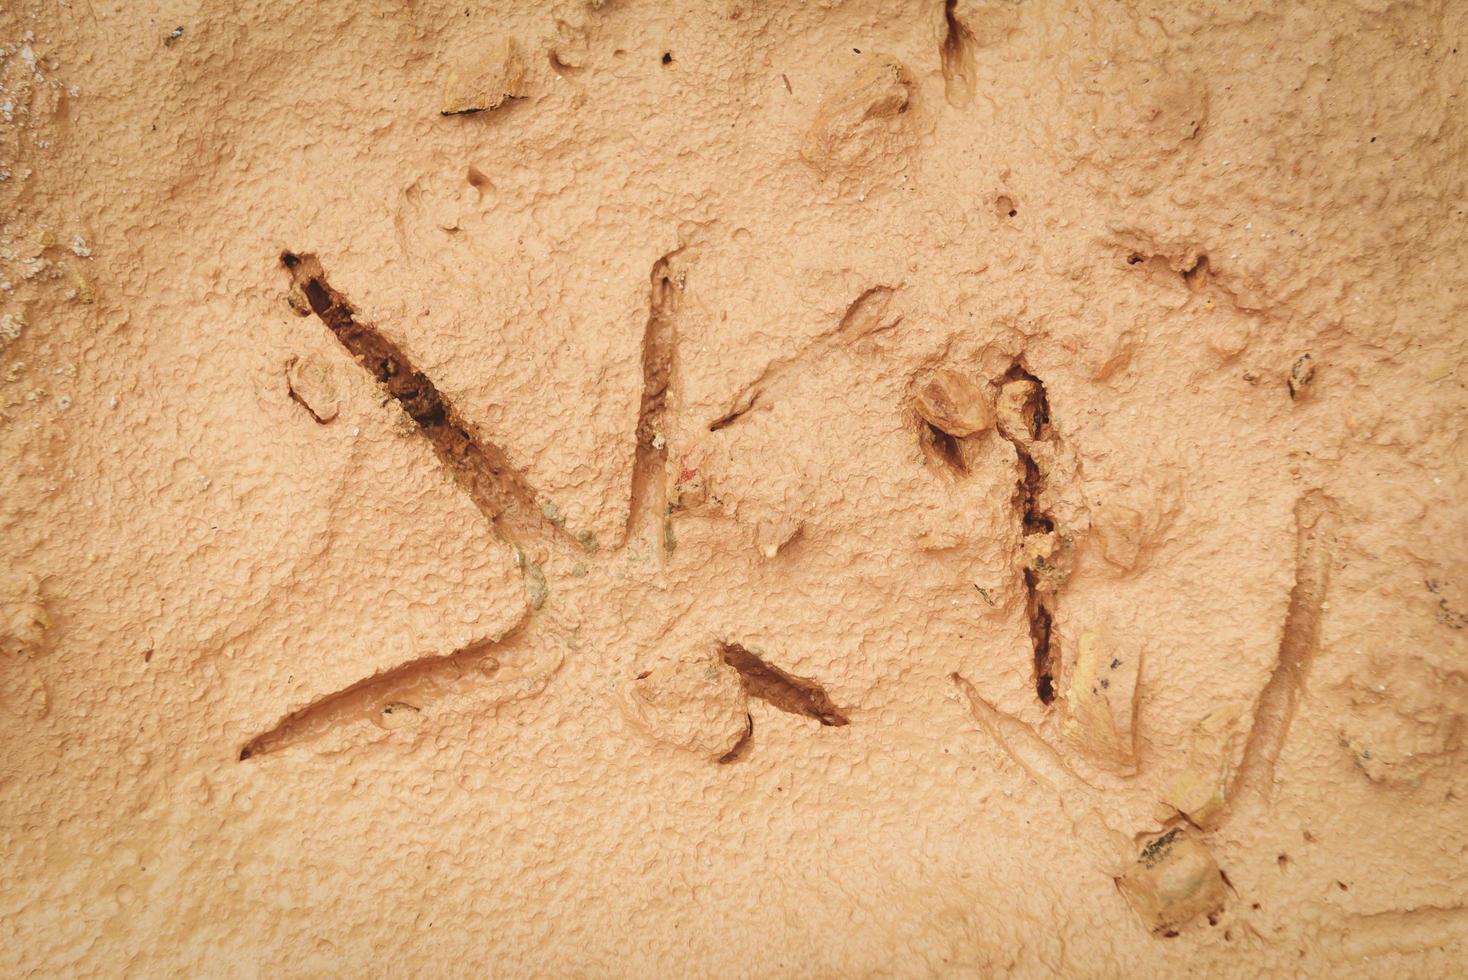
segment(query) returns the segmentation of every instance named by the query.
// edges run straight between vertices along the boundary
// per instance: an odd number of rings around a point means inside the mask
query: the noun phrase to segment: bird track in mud
[[[328,283],[318,258],[308,253],[284,252],[280,263],[291,275],[293,307],[300,316],[317,315],[349,353],[391,395],[429,441],[437,457],[505,541],[519,548],[522,541],[558,546],[571,538],[540,511],[534,490],[495,444],[479,439],[427,376],[416,369],[402,348],[376,328],[360,320],[352,304]],[[423,704],[462,686],[494,682],[502,673],[500,656],[533,643],[527,626],[539,605],[532,600],[523,620],[505,637],[474,642],[452,653],[424,656],[315,700],[251,739],[237,753],[241,762],[316,741],[335,728],[366,719],[384,728],[401,726],[395,715],[421,713]],[[676,314],[683,282],[670,266],[677,249],[658,258],[650,272],[648,317],[642,340],[642,387],[629,506],[628,537],[651,528],[665,546],[667,454],[662,427],[676,356]],[[736,643],[722,644],[722,659],[737,671],[748,696],[835,728],[850,723],[819,683],[790,674]],[[792,364],[813,347],[844,337],[860,338],[896,325],[882,320],[893,289],[881,285],[865,291],[850,305],[836,327],[822,335],[788,361]],[[761,386],[789,365],[776,361],[749,387],[751,405]],[[751,716],[747,735],[721,761],[734,762],[747,748],[754,729]],[[523,559],[527,583],[539,567]]]

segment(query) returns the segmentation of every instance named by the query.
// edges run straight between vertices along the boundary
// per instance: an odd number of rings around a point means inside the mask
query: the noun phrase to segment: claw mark
[[[972,716],[1013,762],[1032,779],[1056,793],[1064,795],[1078,790],[1092,788],[1066,765],[1061,755],[1027,724],[995,708],[979,695],[973,684],[956,671],[949,676],[970,702]]]
[[[239,752],[240,762],[315,741],[331,730],[362,719],[387,729],[409,724],[429,703],[450,694],[472,692],[483,697],[487,689],[490,702],[496,705],[540,693],[564,659],[560,641],[542,631],[537,637],[526,628],[528,616],[503,637],[476,642],[450,654],[424,657],[363,680],[320,699],[287,716],[274,727],[250,740]]]
[[[1229,799],[1236,799],[1243,788],[1266,800],[1272,795],[1275,768],[1318,645],[1330,564],[1334,546],[1337,517],[1335,503],[1318,490],[1304,495],[1295,506],[1296,532],[1295,577],[1275,667],[1258,700],[1234,790],[1228,792]]]
[[[493,525],[500,538],[513,544],[522,539],[558,540],[566,534],[546,519],[536,501],[536,494],[498,446],[478,438],[427,376],[415,369],[403,349],[372,326],[358,320],[349,301],[327,283],[319,261],[314,255],[284,252],[280,261],[292,276],[293,306],[299,315],[316,314],[354,358],[382,384],[426,436],[442,464]]]
[[[667,453],[663,423],[675,352],[675,315],[682,285],[670,272],[669,260],[676,254],[676,250],[661,257],[652,268],[648,318],[643,339],[643,389],[636,436],[636,451],[629,512],[628,536],[651,525],[659,539],[658,553],[664,553],[668,544],[664,526],[667,514]]]
[[[725,642],[722,646],[722,659],[740,674],[747,695],[766,701],[783,711],[815,719],[825,726],[843,726],[849,723],[848,718],[836,707],[822,687],[813,681],[790,674],[772,665],[742,646]]]
[[[1337,926],[1344,953],[1355,959],[1365,956],[1378,956],[1393,952],[1416,953],[1431,949],[1461,947],[1468,936],[1468,908],[1457,906],[1451,907],[1422,906],[1411,909],[1393,909],[1371,914],[1356,914],[1348,916]]]
[[[971,102],[974,94],[974,35],[956,15],[957,0],[944,0],[945,33],[940,50],[942,70],[945,83],[945,96],[950,105],[959,108]]]
[[[949,676],[970,704],[972,716],[999,747],[1027,776],[1053,794],[1078,837],[1100,866],[1111,867],[1116,864],[1116,855],[1134,852],[1132,840],[1115,830],[1093,802],[1095,788],[1072,771],[1061,755],[1029,725],[998,710],[981,697],[972,684],[956,671]]]
[[[782,376],[793,366],[809,358],[822,356],[840,345],[891,330],[900,324],[902,316],[886,318],[887,309],[895,292],[894,286],[878,285],[863,291],[849,306],[836,326],[817,335],[793,354],[770,361],[755,379],[741,387],[731,400],[725,413],[710,422],[708,428],[710,432],[718,431],[730,425],[754,408],[769,385]]]

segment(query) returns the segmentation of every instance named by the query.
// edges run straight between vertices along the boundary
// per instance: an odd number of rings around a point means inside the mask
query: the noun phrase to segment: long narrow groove
[[[444,467],[490,521],[501,538],[514,545],[533,540],[570,540],[568,535],[545,518],[536,502],[536,494],[498,446],[475,436],[466,422],[426,375],[416,369],[400,347],[372,326],[357,319],[354,307],[326,281],[321,265],[314,255],[284,252],[280,262],[291,275],[293,286],[348,352],[383,385],[424,434]]]
[[[671,276],[669,261],[677,252],[671,252],[659,259],[652,268],[649,301],[649,313],[642,345],[643,388],[636,433],[636,449],[629,510],[628,539],[651,527],[658,540],[658,553],[663,555],[669,543],[664,528],[667,515],[667,449],[664,429],[667,395],[673,372],[676,341],[676,307],[682,286]]]
[[[1327,935],[1340,944],[1345,954],[1356,957],[1384,955],[1390,953],[1415,953],[1460,943],[1468,932],[1468,907],[1423,905],[1412,908],[1392,909],[1374,913],[1359,913],[1346,916]]]
[[[897,287],[878,285],[864,290],[848,306],[835,326],[817,335],[792,354],[769,362],[757,377],[740,388],[723,414],[709,422],[708,431],[715,432],[727,427],[746,415],[760,400],[766,388],[793,366],[844,341],[849,342],[893,329],[901,323],[903,317],[884,318]]]
[[[1318,647],[1336,524],[1335,502],[1316,490],[1300,498],[1295,507],[1296,532],[1295,575],[1275,666],[1258,700],[1235,783],[1237,788],[1227,793],[1231,802],[1248,793],[1267,799],[1273,791],[1275,768]]]
[[[449,691],[455,682],[467,677],[488,678],[499,670],[500,662],[494,655],[524,640],[528,616],[506,635],[496,640],[478,641],[449,654],[423,657],[355,683],[341,690],[325,696],[288,715],[272,728],[249,741],[240,751],[238,760],[243,761],[274,753],[292,746],[316,740],[330,730],[350,721],[361,719],[377,721],[380,714],[393,707],[403,710],[421,710],[422,704]]]
[[[1045,388],[1038,378],[1016,363],[1006,374],[1004,380],[1028,382],[1033,385],[1034,397],[1024,410],[1029,432],[1029,440],[1007,434],[1021,462],[1021,473],[1017,487],[1017,506],[1022,516],[1023,535],[1046,534],[1054,531],[1054,519],[1040,507],[1040,499],[1045,483],[1044,476],[1030,451],[1029,442],[1047,439],[1050,433],[1050,413]],[[1024,571],[1028,620],[1033,652],[1034,672],[1037,696],[1047,706],[1055,700],[1057,661],[1053,644],[1054,597],[1041,589],[1035,570],[1027,565]]]
[[[1019,719],[1000,711],[981,696],[972,683],[957,672],[951,672],[950,678],[969,703],[971,715],[1014,763],[1032,779],[1058,793],[1074,795],[1076,790],[1093,788],[1069,768],[1063,757],[1030,726]]]
[[[726,642],[722,647],[722,659],[739,672],[747,695],[767,702],[783,711],[816,719],[824,726],[845,726],[850,720],[834,704],[824,689],[814,681],[787,673],[740,645]]]

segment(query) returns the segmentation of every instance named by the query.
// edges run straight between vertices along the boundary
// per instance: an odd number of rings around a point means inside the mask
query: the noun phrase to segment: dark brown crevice
[[[681,285],[671,274],[669,262],[677,250],[661,257],[653,266],[650,279],[649,312],[642,344],[643,387],[638,419],[628,527],[629,537],[651,526],[661,539],[667,510],[666,470],[667,464],[666,436],[663,430],[667,395],[673,372],[676,340],[675,316]]]
[[[815,719],[825,726],[845,726],[850,721],[834,704],[823,688],[814,681],[790,674],[768,663],[762,658],[738,644],[725,643],[721,645],[723,661],[739,672],[747,695],[767,702],[783,711]]]
[[[920,447],[927,458],[933,460],[950,469],[957,475],[967,474],[968,468],[959,439],[945,432],[922,419],[918,419],[918,437]]]
[[[957,0],[945,0],[944,7],[945,33],[940,49],[941,66],[945,84],[945,98],[953,107],[961,107],[971,102],[974,94],[974,35],[956,14]]]
[[[288,715],[270,729],[250,740],[239,752],[240,761],[271,754],[298,744],[313,741],[332,729],[352,721],[390,715],[399,711],[419,711],[424,703],[448,691],[456,681],[471,676],[490,677],[500,669],[500,661],[494,654],[503,652],[513,644],[528,641],[524,630],[526,619],[503,638],[472,643],[450,654],[426,656],[362,680],[319,699]]]
[[[1017,362],[1004,376],[1003,382],[1022,381],[1033,384],[1033,396],[1022,406],[1022,417],[1028,432],[1028,440],[1005,433],[1017,453],[1021,466],[1015,497],[1016,508],[1021,512],[1023,536],[1052,533],[1055,528],[1053,517],[1042,509],[1040,501],[1046,480],[1030,450],[1030,442],[1047,440],[1051,436],[1049,404],[1043,383]],[[1054,595],[1042,589],[1037,573],[1027,562],[1024,572],[1027,614],[1032,645],[1036,692],[1042,703],[1048,705],[1055,700],[1058,663],[1052,631],[1054,615]]]
[[[479,439],[428,377],[416,369],[401,348],[374,327],[357,319],[354,307],[328,283],[315,255],[286,252],[280,256],[299,298],[292,305],[301,316],[316,314],[358,363],[380,383],[417,425],[450,475],[491,522],[500,538],[512,544],[558,538],[566,534],[545,518],[527,481],[509,462],[502,449],[490,442]]]

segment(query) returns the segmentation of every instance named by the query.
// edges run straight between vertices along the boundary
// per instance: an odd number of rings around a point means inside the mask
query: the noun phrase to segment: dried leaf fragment
[[[1161,800],[1170,811],[1160,815],[1181,814],[1198,827],[1208,827],[1221,813],[1224,807],[1241,712],[1237,705],[1226,705],[1210,712],[1193,727],[1189,742],[1187,767],[1172,780]]]
[[[1070,743],[1102,767],[1125,774],[1135,772],[1137,764],[1135,741],[1136,696],[1139,677],[1140,653],[1120,650],[1102,631],[1088,630],[1080,637],[1077,656],[1065,695],[1067,714],[1063,732]]]

